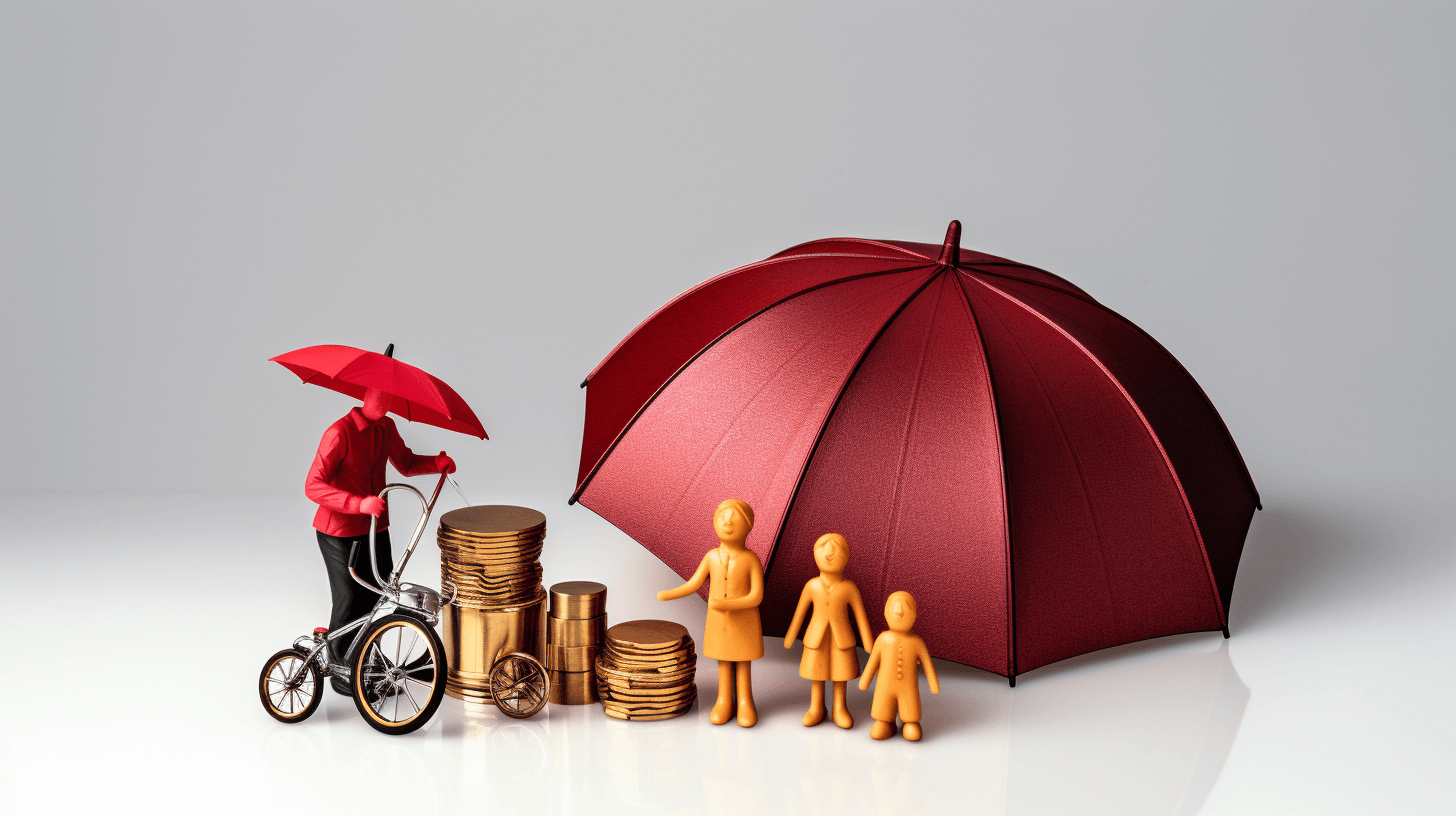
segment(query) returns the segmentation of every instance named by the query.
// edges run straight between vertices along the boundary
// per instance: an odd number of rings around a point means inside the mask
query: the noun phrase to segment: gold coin
[[[567,672],[589,672],[594,670],[597,653],[597,647],[593,645],[576,647],[570,647],[548,644],[546,655],[546,664],[549,669]]]
[[[607,587],[600,583],[589,581],[568,581],[555,584],[549,589],[549,615],[561,618],[587,618],[600,616],[605,610]]]
[[[691,651],[684,651],[670,654],[659,657],[625,654],[607,644],[603,648],[603,652],[609,661],[625,667],[639,667],[645,669],[655,669],[675,667],[695,662],[697,656]]]
[[[576,619],[559,618],[547,615],[547,643],[565,646],[600,646],[606,626],[606,615],[600,615],[592,618]]]
[[[566,672],[552,671],[548,669],[548,701],[556,704],[579,705],[597,702],[599,698],[593,672]]]
[[[673,622],[656,620],[639,620],[618,624],[609,629],[607,635],[608,640],[615,645],[626,648],[653,651],[670,650],[677,647],[688,634],[687,630],[681,625]]]
[[[625,696],[609,689],[598,688],[598,692],[602,700],[625,706],[640,705],[668,705],[676,703],[681,703],[697,696],[694,688],[690,687],[688,689],[678,691],[670,695],[652,696]]]
[[[682,715],[692,708],[692,703],[679,709],[667,712],[655,713],[638,713],[628,712],[617,709],[604,707],[605,713],[609,716],[617,719],[631,721],[647,721],[671,719]]]
[[[546,525],[546,516],[535,509],[506,505],[476,505],[450,511],[440,516],[440,523],[455,529],[483,534],[498,534],[525,530]]]

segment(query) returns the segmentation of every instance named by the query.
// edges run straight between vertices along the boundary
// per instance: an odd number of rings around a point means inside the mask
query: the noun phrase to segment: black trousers
[[[370,591],[359,585],[350,575],[348,559],[351,547],[357,543],[356,561],[359,573],[372,583],[375,578],[368,567],[369,539],[367,535],[350,538],[340,538],[316,531],[317,537],[328,575],[332,599],[332,605],[329,626],[331,632],[369,613],[378,601],[379,593]],[[380,577],[386,580],[393,570],[392,556],[388,531],[384,530],[376,533],[376,562]],[[362,630],[357,630],[346,635],[340,649],[348,648]],[[336,663],[347,663],[347,655],[336,653],[331,656]]]

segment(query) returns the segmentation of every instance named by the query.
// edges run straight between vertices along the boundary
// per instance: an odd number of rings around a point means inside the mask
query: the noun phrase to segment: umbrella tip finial
[[[951,266],[955,265],[959,258],[961,223],[957,220],[952,220],[948,226],[941,254],[938,261],[939,265]]]
[[[394,344],[390,342],[384,352],[384,356],[391,358],[393,357],[394,348]]]

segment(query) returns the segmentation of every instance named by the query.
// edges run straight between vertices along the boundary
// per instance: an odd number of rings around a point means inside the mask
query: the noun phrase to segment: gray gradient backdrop
[[[803,241],[837,235],[939,241],[950,218],[965,222],[964,245],[1044,267],[1070,279],[1159,338],[1194,374],[1222,413],[1265,492],[1279,479],[1329,479],[1429,491],[1443,482],[1453,440],[1443,420],[1453,392],[1443,318],[1452,289],[1449,233],[1453,211],[1452,5],[1267,4],[1263,3],[695,7],[682,4],[478,7],[262,4],[5,4],[0,12],[0,311],[0,353],[6,381],[3,488],[274,490],[299,484],[321,430],[347,408],[344,399],[299,386],[265,358],[307,344],[398,345],[399,356],[447,379],[475,406],[493,439],[483,444],[426,429],[405,429],[416,448],[448,448],[470,481],[512,478],[568,497],[574,482],[583,400],[577,383],[642,318],[693,283]]]
[[[584,399],[577,383],[645,316],[700,280],[807,240],[842,235],[938,242],[952,217],[965,223],[964,245],[1040,266],[1068,278],[1157,337],[1194,374],[1225,418],[1263,495],[1230,609],[1235,636],[1224,654],[1253,692],[1244,724],[1207,812],[1449,812],[1451,751],[1452,492],[1451,235],[1456,206],[1456,4],[1324,3],[582,4],[0,3],[0,370],[3,374],[0,492],[6,564],[26,581],[0,605],[20,629],[86,628],[109,610],[154,609],[152,636],[180,643],[210,608],[246,609],[255,586],[275,582],[298,601],[269,605],[254,622],[229,614],[214,649],[197,655],[231,686],[187,705],[212,717],[208,740],[175,735],[168,723],[94,725],[85,678],[66,676],[21,717],[6,747],[14,802],[48,803],[77,745],[121,780],[149,778],[145,750],[114,768],[135,735],[171,752],[177,798],[252,774],[264,721],[247,687],[258,660],[321,611],[322,579],[308,534],[302,479],[322,432],[351,402],[300,383],[267,357],[317,342],[383,348],[446,379],[474,406],[493,438],[487,443],[401,422],[416,451],[449,450],[473,499],[538,501],[558,531],[547,580],[599,575],[615,587],[614,614],[654,614],[650,591],[672,576],[586,510],[564,506],[574,484]],[[970,708],[926,762],[973,762],[988,707],[1038,699],[977,671],[948,667]],[[1077,746],[1074,720],[1107,698],[1075,685],[1045,725],[1046,746]],[[801,757],[796,713],[758,727],[750,756]],[[1054,681],[1180,647],[1153,644],[1045,670]],[[337,746],[382,745],[331,697]],[[184,762],[199,745],[229,745],[252,759],[194,770]],[[120,592],[155,574],[175,588],[140,598]],[[678,723],[690,746],[736,736]],[[1102,726],[1082,723],[1089,736],[1067,767],[1097,753]],[[459,750],[453,713],[440,727],[448,752]],[[226,555],[255,547],[279,566]],[[101,496],[131,490],[191,495]]]

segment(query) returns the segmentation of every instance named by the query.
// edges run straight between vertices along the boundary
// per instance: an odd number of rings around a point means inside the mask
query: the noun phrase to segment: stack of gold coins
[[[542,568],[538,560],[544,544],[546,520],[541,512],[519,506],[479,505],[454,510],[441,516],[437,537],[441,558],[441,585],[444,596],[454,598],[441,612],[448,665],[446,693],[472,703],[490,703],[489,674],[499,656],[513,652],[523,652],[545,660],[545,591],[541,583]]]
[[[606,586],[597,582],[572,581],[555,584],[549,590],[549,611],[547,619],[547,639],[548,701],[554,704],[581,705],[595,703],[598,699],[595,678],[595,663],[606,628]]]
[[[676,623],[657,620],[643,620],[619,624],[610,628],[596,662],[598,691],[606,713],[613,718],[628,720],[660,720],[678,716],[689,710],[696,700],[695,670],[696,656],[693,641],[684,627]]]

